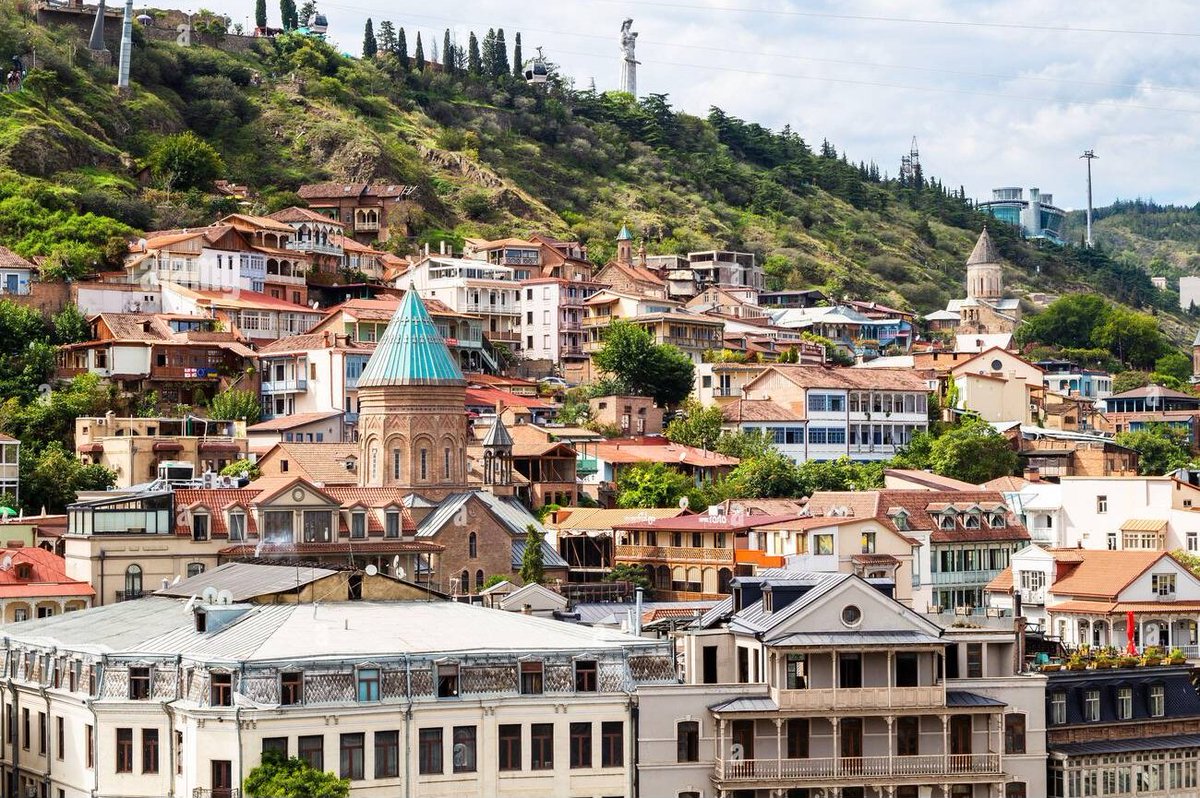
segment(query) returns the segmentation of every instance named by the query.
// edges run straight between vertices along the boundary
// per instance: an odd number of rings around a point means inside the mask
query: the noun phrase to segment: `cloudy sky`
[[[874,160],[891,175],[915,135],[925,170],[981,199],[1001,185],[1037,186],[1070,209],[1087,203],[1083,149],[1094,149],[1095,204],[1139,196],[1189,205],[1200,201],[1198,140],[1200,133],[1200,21],[1187,0],[1054,0],[923,0],[919,3],[880,0],[447,0],[426,4],[359,0],[318,3],[329,16],[331,38],[342,50],[358,54],[367,17],[405,27],[411,49],[419,30],[427,48],[448,29],[464,44],[469,32],[504,27],[511,47],[513,32],[522,31],[526,57],[538,46],[583,88],[594,78],[598,90],[616,88],[619,76],[619,27],[630,16],[638,33],[639,93],[666,92],[677,108],[702,114],[715,104],[730,114],[776,128],[788,123],[814,145],[826,137],[854,160]],[[252,10],[251,0],[214,0],[212,6],[243,22]],[[277,24],[278,2],[268,0],[271,23]]]

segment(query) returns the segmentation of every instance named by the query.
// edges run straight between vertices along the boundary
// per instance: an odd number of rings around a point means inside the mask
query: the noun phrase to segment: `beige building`
[[[623,436],[657,435],[663,432],[664,411],[656,405],[652,397],[611,395],[589,399],[592,420],[599,425],[617,428]]]
[[[7,794],[42,794],[66,798],[183,796],[233,798],[266,751],[279,751],[350,780],[353,796],[558,798],[562,796],[632,796],[635,739],[631,696],[638,686],[673,680],[672,660],[665,643],[508,612],[450,602],[325,601],[315,604],[252,604],[219,592],[196,601],[155,596],[7,628],[1,650],[9,686],[3,700],[11,734],[0,761],[11,786]]]
[[[170,469],[172,479],[198,478],[207,472],[218,473],[227,465],[247,456],[248,444],[245,421],[224,421],[195,418],[120,418],[110,414],[103,417],[79,417],[75,423],[76,454],[83,463],[102,465],[116,473],[116,487],[125,488],[159,479],[164,468]]]

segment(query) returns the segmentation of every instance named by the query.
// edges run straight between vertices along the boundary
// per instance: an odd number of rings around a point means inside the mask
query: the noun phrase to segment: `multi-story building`
[[[256,249],[245,232],[229,224],[218,223],[208,227],[182,231],[174,230],[149,233],[135,244],[125,264],[126,279],[130,282],[150,286],[170,282],[194,289],[231,291],[237,289],[263,292],[265,287],[267,254]]]
[[[341,222],[330,217],[305,208],[289,207],[271,214],[266,218],[289,225],[293,231],[284,248],[302,253],[317,271],[327,274],[336,274],[338,269],[343,266],[346,253],[342,247],[344,226]]]
[[[739,459],[696,447],[672,443],[660,436],[609,439],[595,446],[596,469],[592,474],[580,473],[581,489],[586,490],[591,498],[599,500],[605,506],[612,506],[616,499],[616,483],[625,470],[639,463],[654,462],[669,466],[684,473],[698,486],[708,484],[726,474],[738,465]]]
[[[252,291],[225,292],[221,291],[194,290],[172,283],[163,283],[161,287],[162,306],[167,313],[207,319],[217,319],[229,329],[258,344],[308,332],[321,318],[321,312],[311,307],[282,298]]]
[[[103,465],[116,475],[115,487],[122,489],[159,479],[162,465],[169,463],[174,472],[186,467],[195,479],[206,473],[218,473],[230,463],[246,457],[248,452],[245,420],[213,420],[194,417],[176,418],[135,417],[123,418],[111,414],[101,417],[78,417],[75,422],[75,453],[84,464]]]
[[[664,420],[664,411],[656,405],[652,397],[608,395],[588,399],[591,419],[596,424],[617,429],[621,436],[638,436],[659,435],[663,432]]]
[[[0,494],[7,494],[15,504],[20,501],[20,440],[14,437],[0,433]]]
[[[722,286],[743,287],[756,290],[765,289],[765,279],[763,269],[752,253],[725,251],[708,251],[706,252],[690,252],[687,257],[698,284],[704,286]]]
[[[361,343],[326,327],[323,331],[288,337],[268,344],[260,349],[261,418],[265,420],[302,413],[342,413],[340,441],[351,441],[358,418],[357,382],[375,348],[374,344]]]
[[[65,561],[61,556],[39,547],[24,545],[15,540],[0,550],[0,618],[7,624],[37,618],[44,618],[84,609],[91,605],[95,592],[91,585],[71,578],[66,574]]]
[[[1084,368],[1070,361],[1054,360],[1042,360],[1035,364],[1044,371],[1043,380],[1047,390],[1061,395],[1093,400],[1104,399],[1112,394],[1112,375],[1104,371]]]
[[[929,383],[920,376],[907,370],[855,369],[773,364],[745,382],[738,379],[749,374],[743,369],[713,368],[714,398],[721,407],[726,429],[771,435],[778,449],[797,462],[837,459],[844,456],[856,460],[886,460],[898,453],[915,435],[928,429]]]
[[[911,345],[914,325],[904,317],[869,315],[848,305],[839,304],[831,306],[789,307],[774,312],[773,319],[776,326],[812,333],[828,339],[848,354],[857,358],[870,359],[884,354],[887,349],[906,351]]]
[[[1066,476],[1098,477],[1138,475],[1139,453],[1134,449],[1118,444],[1110,438],[1096,434],[1063,431],[1035,426],[1022,425],[1015,430],[1019,445],[1018,451],[1025,471],[1037,473],[1041,478],[1060,478]]]
[[[524,318],[521,329],[525,338],[523,350],[527,359],[548,361],[557,365],[568,379],[576,378],[586,370],[586,356],[583,345],[585,338],[583,327],[585,312],[585,302],[601,289],[602,285],[589,281],[545,277],[526,280],[522,282]]]
[[[311,209],[342,223],[346,231],[359,241],[365,243],[376,241],[387,242],[395,225],[402,234],[407,234],[403,215],[397,213],[414,200],[417,190],[416,186],[357,183],[323,183],[300,186],[298,193]]]
[[[888,582],[870,583],[854,575],[772,570],[732,581],[733,594],[708,612],[683,636],[684,684],[639,688],[639,788],[644,796],[739,795],[748,798],[789,795],[853,798],[982,798],[999,795],[1023,798],[1046,795],[1042,677],[1015,673],[1013,631],[972,630],[963,634],[946,629],[892,599]]]
[[[1063,244],[1062,234],[1067,213],[1055,206],[1051,194],[1043,193],[1037,188],[1029,188],[1029,199],[1024,198],[1024,188],[1016,187],[993,188],[991,200],[978,203],[977,208],[995,218],[1017,228],[1028,238],[1044,238],[1058,244]]]
[[[1106,397],[1099,402],[1101,413],[1098,420],[1102,427],[1102,431],[1117,434],[1122,432],[1142,430],[1151,425],[1163,425],[1184,433],[1191,448],[1200,448],[1200,396],[1155,385],[1150,385]]]
[[[509,612],[446,601],[322,601],[313,604],[237,602],[215,588],[200,600],[159,596],[33,621],[9,631],[2,645],[8,684],[4,702],[14,735],[0,758],[9,794],[157,796],[187,795],[199,798],[234,798],[267,752],[278,752],[349,779],[354,794],[370,798],[400,795],[442,797],[470,795],[551,798],[566,795],[630,795],[636,743],[632,695],[639,686],[669,682],[675,675],[666,643]]]
[[[429,256],[417,262],[397,280],[397,287],[414,290],[424,299],[436,299],[453,311],[475,315],[482,321],[483,334],[494,344],[502,344],[515,352],[521,351],[523,342],[521,337],[522,315],[521,285],[515,278],[513,268],[478,261],[440,256]]]
[[[38,271],[36,265],[22,258],[7,248],[0,247],[0,296],[27,296],[31,291],[31,285],[36,279]]]

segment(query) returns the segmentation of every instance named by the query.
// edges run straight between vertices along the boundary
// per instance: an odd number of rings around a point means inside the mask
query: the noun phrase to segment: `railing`
[[[150,378],[171,379],[198,379],[207,380],[220,378],[217,369],[213,367],[189,367],[151,366],[150,373]]]
[[[936,708],[945,706],[945,693],[943,685],[911,687],[882,687],[823,689],[777,690],[777,702],[782,710],[880,709],[897,708]]]
[[[741,393],[741,389],[730,386],[718,386],[713,389],[713,397],[728,397],[739,396]]]
[[[354,223],[355,230],[361,232],[371,232],[380,230],[380,225],[378,221],[356,220]]]
[[[305,391],[307,388],[307,378],[302,377],[298,378],[277,380],[264,380],[261,384],[261,393],[273,393],[293,391]]]
[[[559,326],[560,332],[577,332],[582,330],[582,324],[577,320],[561,320]]]
[[[492,341],[500,341],[512,343],[519,343],[521,339],[519,333],[514,331],[490,331],[484,334]]]
[[[211,789],[205,788],[194,788],[192,792],[192,798],[240,798],[240,788],[215,788]]]
[[[581,456],[577,458],[576,467],[577,475],[593,474],[598,471],[598,459],[594,457]]]
[[[1023,603],[1029,605],[1045,605],[1045,592],[1044,588],[1031,589],[1029,588],[1023,588],[1018,591]]]
[[[1000,570],[983,570],[956,571],[946,572],[933,572],[931,576],[933,585],[986,584],[999,576]]]
[[[467,302],[461,312],[485,314],[520,315],[520,309],[518,305],[505,303]]]
[[[142,590],[138,590],[136,591],[118,591],[116,594],[116,600],[120,602],[138,599],[142,598],[144,594]]]
[[[264,281],[270,283],[305,284],[307,278],[302,274],[287,274],[273,273],[269,271],[264,275]]]
[[[734,564],[734,555],[732,550],[716,548],[670,547],[663,546],[631,545],[616,545],[615,558],[662,560],[676,562],[695,562],[729,564]]]
[[[895,777],[988,776],[1001,774],[999,754],[980,754],[921,755],[911,756],[829,757],[800,759],[773,759],[717,760],[715,764],[716,780],[721,781],[761,781],[779,779],[794,781],[821,781]]]
[[[680,348],[704,349],[721,348],[721,340],[708,337],[689,336],[685,337],[668,335],[663,337],[663,343],[673,345]]]
[[[343,254],[342,247],[333,244],[317,242],[311,239],[303,240],[290,240],[285,248],[292,251],[311,252],[315,252],[319,253],[339,256]]]
[[[560,355],[565,356],[581,356],[585,353],[583,347],[576,345],[568,345],[560,346]]]

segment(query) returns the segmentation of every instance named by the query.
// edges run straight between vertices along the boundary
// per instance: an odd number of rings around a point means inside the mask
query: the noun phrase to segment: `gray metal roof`
[[[833,632],[793,633],[771,641],[773,645],[799,647],[845,647],[852,650],[857,648],[881,646],[916,645],[947,645],[949,641],[913,630],[898,630],[896,631],[857,631]]]
[[[568,564],[558,551],[543,538],[541,546],[544,567],[567,568]],[[520,568],[523,562],[526,545],[525,539],[514,539],[511,551],[511,563],[513,568]]]
[[[768,631],[784,623],[846,580],[854,578],[851,574],[832,572],[820,574],[790,573],[773,569],[784,582],[792,582],[802,579],[804,584],[812,584],[811,588],[779,611],[767,611],[762,602],[758,601],[738,612],[731,621],[730,627],[754,633]],[[805,578],[812,576],[811,581]]]
[[[946,703],[948,707],[999,707],[1006,706],[1005,702],[992,698],[967,691],[948,690],[946,694]]]
[[[739,697],[709,707],[710,711],[727,713],[734,712],[778,712],[778,705],[770,697]]]
[[[501,416],[497,415],[482,442],[482,445],[486,447],[512,447],[513,440],[502,420]]]
[[[439,503],[436,510],[424,518],[418,526],[416,537],[430,537],[435,535],[472,497],[476,498],[488,508],[496,518],[504,524],[513,535],[526,535],[526,527],[531,523],[544,536],[546,531],[544,527],[519,501],[512,497],[499,498],[486,491],[476,490],[450,494]]]
[[[1185,748],[1200,748],[1200,734],[1186,734],[1148,737],[1120,740],[1104,740],[1089,742],[1049,746],[1051,755],[1062,754],[1069,756],[1087,756],[1114,753]]]
[[[230,590],[236,603],[260,596],[293,590],[336,573],[336,571],[322,568],[240,563],[225,564],[185,580],[176,585],[157,591],[156,595],[187,598],[191,596],[202,596],[207,588]]]

